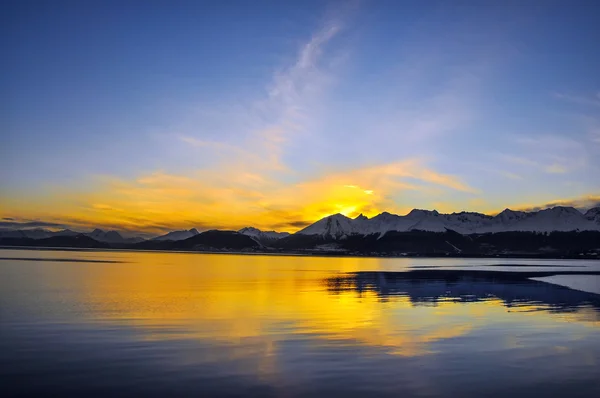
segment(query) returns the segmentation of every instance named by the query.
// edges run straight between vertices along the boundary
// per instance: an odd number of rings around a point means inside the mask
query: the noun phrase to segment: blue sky
[[[49,220],[77,226],[103,225],[114,228],[160,230],[191,226],[241,227],[246,224],[290,230],[331,212],[375,214],[383,210],[403,212],[415,207],[451,211],[472,210],[490,213],[508,207],[522,208],[560,202],[585,207],[600,199],[600,49],[599,5],[589,1],[499,2],[390,1],[214,2],[153,1],[145,2],[13,1],[2,4],[2,44],[6,59],[0,66],[1,101],[0,216],[25,220]]]

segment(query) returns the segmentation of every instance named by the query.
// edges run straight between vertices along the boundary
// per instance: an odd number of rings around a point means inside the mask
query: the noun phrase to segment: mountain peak
[[[106,232],[105,236],[108,238],[111,238],[122,239],[122,238],[121,234],[117,231],[113,230]]]
[[[354,220],[368,220],[368,217],[364,216],[361,212],[357,217],[354,218]]]
[[[556,206],[554,207],[542,210],[539,212],[544,212],[556,214],[568,214],[581,215],[582,213],[573,207],[561,206]]]
[[[376,217],[380,217],[381,219],[381,217],[385,218],[390,216],[394,216],[394,215],[386,211],[385,211],[381,213],[376,216]]]
[[[350,219],[350,218],[340,213],[337,213],[330,215],[324,218],[337,219]]]
[[[263,231],[257,228],[253,227],[244,227],[237,232],[239,233],[248,236],[252,238],[256,241],[262,244],[268,244],[276,240],[289,236],[289,233],[285,232],[267,231]]]
[[[436,216],[440,214],[435,210],[414,209],[413,209],[406,215],[409,216],[421,216],[432,215]]]
[[[585,218],[590,221],[595,222],[600,225],[600,207],[595,207],[590,209],[584,214]]]
[[[241,228],[238,232],[243,234],[246,233],[256,233],[261,232],[260,230],[254,227],[243,227],[245,228]]]
[[[600,215],[600,206],[598,207],[596,207],[588,209],[584,215],[587,217],[587,216],[592,215]]]

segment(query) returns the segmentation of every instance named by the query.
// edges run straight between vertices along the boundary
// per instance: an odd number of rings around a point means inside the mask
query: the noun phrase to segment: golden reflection
[[[161,253],[131,253],[121,252],[76,254],[88,258],[100,256],[125,263],[105,264],[88,264],[75,268],[57,262],[50,275],[40,276],[46,283],[67,284],[81,287],[81,300],[94,309],[91,313],[107,322],[118,322],[140,328],[148,340],[181,339],[197,339],[228,347],[228,357],[258,356],[262,369],[273,369],[278,345],[283,339],[311,337],[313,344],[330,341],[349,346],[358,345],[376,347],[392,354],[407,356],[425,355],[436,351],[432,343],[468,335],[490,325],[498,325],[509,330],[515,325],[525,322],[541,329],[554,327],[558,324],[575,322],[592,327],[579,330],[579,335],[596,332],[600,325],[597,313],[592,310],[555,314],[540,310],[540,305],[522,305],[509,308],[499,299],[462,303],[444,300],[426,305],[413,303],[410,297],[399,295],[385,298],[371,290],[329,290],[324,280],[337,273],[382,269],[385,265],[378,259],[209,255]],[[505,342],[516,347],[519,340]],[[40,268],[40,272],[49,272],[47,268]],[[66,267],[64,275],[58,267]]]

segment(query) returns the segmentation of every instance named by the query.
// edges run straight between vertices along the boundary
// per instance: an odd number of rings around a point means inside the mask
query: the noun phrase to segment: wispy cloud
[[[208,167],[215,170],[236,169],[241,173],[250,171],[261,174],[262,179],[273,173],[290,173],[291,169],[285,162],[286,151],[291,142],[299,135],[307,133],[321,109],[322,97],[335,79],[335,72],[331,70],[331,64],[322,60],[330,58],[326,51],[327,44],[335,38],[343,25],[339,18],[329,21],[304,44],[299,49],[293,62],[275,71],[270,82],[266,85],[261,96],[249,99],[242,105],[228,110],[229,105],[221,105],[225,109],[214,110],[222,122],[230,121],[236,130],[235,139],[225,136],[209,139],[204,132],[192,127],[175,134],[176,139],[197,149],[200,156],[206,156],[213,161]],[[242,120],[246,123],[238,123],[234,120]]]
[[[520,136],[514,138],[515,145],[512,153],[505,153],[498,155],[498,159],[505,163],[520,166],[520,171],[512,174],[520,175],[524,172],[536,171],[551,174],[565,174],[574,172],[583,168],[588,164],[588,152],[583,142],[570,138],[558,135],[546,134],[548,135]]]
[[[600,96],[598,92],[594,95],[585,96],[581,95],[575,95],[560,93],[554,93],[554,97],[558,99],[563,100],[577,104],[582,105],[600,107]]]
[[[556,163],[554,163],[544,167],[544,169],[547,173],[556,174],[564,174],[568,172],[568,169],[563,165]]]
[[[15,218],[7,217],[2,220],[12,220],[10,221],[0,221],[0,228],[10,229],[8,228],[20,229],[43,228],[64,228],[66,227],[64,223],[60,223],[43,221],[38,220],[32,221],[15,221]]]
[[[513,180],[523,180],[524,178],[520,175],[518,175],[518,174],[500,170],[495,172],[508,179]]]

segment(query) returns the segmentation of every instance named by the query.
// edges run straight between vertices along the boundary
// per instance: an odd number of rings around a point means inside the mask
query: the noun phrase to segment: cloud
[[[239,173],[251,173],[257,181],[269,178],[274,174],[294,174],[286,162],[286,152],[296,138],[312,131],[311,127],[323,108],[323,98],[334,80],[335,73],[329,60],[332,56],[325,51],[327,45],[341,30],[343,25],[338,18],[327,22],[304,44],[300,46],[293,61],[275,71],[260,96],[246,99],[237,105],[225,104],[217,105],[217,109],[201,111],[201,117],[196,121],[192,115],[188,128],[173,127],[171,137],[196,149],[207,164],[206,168],[211,168],[216,171],[228,170]],[[227,134],[213,134],[202,126],[206,124],[204,120],[207,113],[218,120],[219,124],[226,126]]]
[[[524,136],[519,136],[512,138],[517,146],[511,154],[503,154],[499,155],[499,159],[506,163],[524,167],[516,173],[510,173],[514,175],[520,175],[525,171],[537,171],[549,174],[565,174],[574,172],[585,168],[589,163],[589,155],[586,146],[582,141],[575,139],[554,134],[544,134],[546,135]]]
[[[230,105],[203,108],[199,112],[188,115],[188,123],[174,122],[168,133],[160,136],[170,139],[197,152],[197,157],[203,159],[202,168],[186,172],[166,170],[144,173],[138,179],[99,176],[92,181],[89,189],[57,187],[42,210],[31,201],[27,212],[42,217],[55,217],[80,227],[95,226],[123,230],[137,230],[160,233],[168,230],[195,227],[202,229],[211,228],[234,228],[245,225],[268,226],[275,223],[284,223],[291,226],[303,225],[307,215],[294,210],[284,217],[256,220],[255,216],[268,216],[276,210],[274,203],[281,199],[285,210],[296,208],[300,199],[293,188],[298,177],[284,162],[286,145],[296,136],[309,130],[316,111],[321,109],[322,97],[335,77],[326,47],[343,27],[338,19],[327,22],[300,47],[293,61],[275,72],[259,99],[253,98]],[[223,129],[211,131],[203,119],[213,117]],[[24,204],[14,204],[14,209],[25,209]]]
[[[18,229],[41,228],[66,228],[65,224],[61,223],[42,221],[25,221],[21,222],[17,221],[13,218],[6,217],[2,220],[14,220],[12,221],[0,221],[0,228],[13,228]]]
[[[125,210],[120,208],[115,208],[109,205],[98,203],[90,205],[92,208],[103,211],[115,211],[122,212]]]
[[[506,178],[513,180],[522,180],[525,179],[521,176],[517,174],[505,171],[496,171],[498,174]]]
[[[175,229],[210,229],[214,228],[237,229],[249,225],[264,229],[282,228],[293,231],[330,214],[342,213],[352,217],[362,213],[372,216],[382,211],[401,211],[406,209],[398,204],[402,196],[409,193],[426,198],[443,191],[454,191],[469,196],[479,191],[457,177],[437,172],[418,159],[409,159],[404,161],[333,171],[329,171],[301,180],[287,180],[241,172],[236,169],[224,169],[217,173],[212,170],[198,170],[187,175],[175,175],[160,171],[129,180],[107,177],[99,178],[93,190],[61,192],[46,201],[53,205],[53,217],[71,225],[97,227],[152,233],[159,233]]]
[[[558,99],[563,100],[577,104],[581,105],[592,106],[600,107],[600,98],[597,92],[595,96],[588,96],[574,95],[559,93],[554,93],[554,97]]]
[[[273,229],[278,230],[282,230],[284,231],[291,230],[295,231],[306,227],[313,223],[311,222],[313,221],[300,220],[298,221],[292,221],[277,223],[272,225]]]
[[[459,191],[477,194],[481,192],[477,189],[471,187],[463,182],[458,178],[454,176],[441,174],[435,172],[430,170],[424,169],[417,173],[415,177],[425,181],[433,183],[453,189]]]
[[[560,164],[556,163],[552,164],[544,167],[544,169],[547,173],[556,174],[564,174],[568,172],[568,169],[564,166]]]
[[[518,210],[525,211],[537,211],[558,206],[573,207],[578,209],[584,211],[588,209],[596,207],[600,207],[600,194],[594,194],[590,195],[586,195],[581,197],[569,199],[564,199],[556,200],[539,205],[526,205],[518,207]]]

